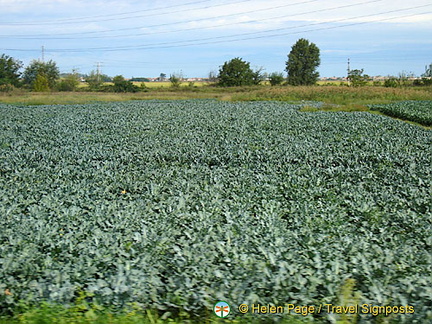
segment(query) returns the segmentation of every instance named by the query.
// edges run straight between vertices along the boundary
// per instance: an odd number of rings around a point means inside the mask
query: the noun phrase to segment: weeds
[[[256,86],[223,88],[206,85],[205,86],[188,86],[175,88],[171,87],[159,88],[148,87],[143,91],[136,93],[128,93],[78,92],[47,92],[41,93],[17,91],[0,93],[0,102],[12,104],[37,105],[42,104],[80,104],[92,102],[101,102],[158,99],[176,100],[193,99],[215,99],[227,101],[266,101],[270,100],[281,101],[319,101],[331,105],[338,105],[343,111],[365,110],[365,106],[371,104],[383,104],[396,101],[411,100],[432,100],[432,87],[389,88],[368,86],[364,87],[330,86],[301,86],[297,87],[291,86]]]

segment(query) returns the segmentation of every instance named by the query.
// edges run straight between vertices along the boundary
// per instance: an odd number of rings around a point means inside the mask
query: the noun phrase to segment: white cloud
[[[276,59],[268,60],[268,53],[288,52],[295,40],[303,36],[319,44],[323,54],[338,59],[352,54],[360,57],[369,53],[362,52],[365,48],[381,50],[389,41],[400,47],[399,51],[407,50],[406,42],[422,48],[431,49],[428,35],[432,34],[432,11],[431,0],[386,0],[371,2],[367,0],[292,0],[255,0],[237,3],[241,0],[214,0],[207,2],[185,5],[199,0],[157,0],[153,1],[131,0],[0,0],[0,43],[3,48],[35,49],[28,56],[39,55],[41,44],[45,45],[46,55],[50,55],[49,50],[70,48],[82,50],[82,54],[74,51],[63,64],[72,65],[74,56],[81,66],[88,59],[88,66],[92,66],[101,53],[108,56],[115,55],[119,57],[144,57],[160,70],[163,60],[175,66],[182,54],[184,65],[188,57],[193,57],[189,66],[220,65],[228,55],[238,56],[249,55],[253,57],[263,56],[262,62],[268,62],[267,70],[276,70],[269,64]],[[132,47],[138,45],[179,42],[193,39],[201,46],[179,47],[168,49],[162,46],[135,51]],[[93,47],[130,46],[127,51],[121,52],[92,51]],[[17,35],[40,36],[35,39],[19,39],[2,35]],[[59,64],[66,53],[51,51],[52,55],[58,55]],[[61,35],[71,40],[57,40],[51,38]],[[420,6],[426,7],[401,11],[395,11]],[[184,71],[189,75],[194,76],[199,73]],[[280,60],[282,65],[286,58],[284,54]],[[20,24],[5,24],[12,21]],[[126,59],[124,69],[128,68]],[[251,61],[252,65],[261,63]]]

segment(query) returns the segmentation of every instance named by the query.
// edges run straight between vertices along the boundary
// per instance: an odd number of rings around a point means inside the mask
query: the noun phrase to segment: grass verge
[[[267,323],[272,322],[276,319],[274,313],[272,316],[248,315],[234,317],[230,315],[225,319],[218,318],[214,313],[209,313],[202,317],[192,316],[185,312],[178,314],[174,316],[169,313],[161,315],[155,311],[149,310],[142,310],[137,307],[133,307],[126,311],[114,312],[95,305],[87,305],[73,306],[69,308],[62,305],[50,304],[46,302],[37,307],[29,308],[18,314],[12,317],[0,317],[0,324],[145,324],[184,323],[197,324],[201,323],[216,324],[242,324]],[[285,324],[300,324],[313,323],[311,318],[299,315],[291,315],[283,314],[278,317],[278,323]],[[314,323],[325,323],[318,321],[314,320]]]
[[[96,102],[160,99],[164,100],[191,99],[214,99],[230,101],[265,101],[269,100],[284,101],[320,101],[330,105],[338,105],[352,110],[361,109],[368,104],[380,104],[408,100],[432,100],[432,87],[389,88],[368,86],[356,88],[341,86],[313,86],[309,87],[279,86],[275,87],[261,86],[222,88],[211,86],[202,86],[198,87],[182,87],[175,89],[171,87],[147,89],[145,92],[131,93],[74,92],[51,92],[41,93],[18,90],[13,92],[0,94],[0,103],[31,105],[78,104]]]

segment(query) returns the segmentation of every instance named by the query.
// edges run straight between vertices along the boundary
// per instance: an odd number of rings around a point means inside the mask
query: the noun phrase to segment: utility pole
[[[46,62],[44,60],[45,53],[45,49],[43,45],[42,46],[42,63]]]
[[[349,74],[350,76],[350,58],[348,58],[347,72],[347,76],[348,86],[350,85]]]
[[[96,65],[97,63],[97,71],[96,69],[97,77],[97,81],[100,82],[100,72],[101,62],[97,62]]]

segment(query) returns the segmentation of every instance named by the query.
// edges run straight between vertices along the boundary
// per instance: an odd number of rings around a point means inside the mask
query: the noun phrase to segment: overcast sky
[[[425,72],[425,65],[432,64],[432,0],[295,0],[291,1],[273,0],[165,0],[161,1],[105,0],[0,0],[0,52],[20,60],[26,65],[33,59],[42,59],[42,45],[45,61],[54,60],[62,72],[69,72],[75,69],[86,74],[100,66],[101,72],[110,76],[121,75],[128,77],[156,77],[161,74],[181,73],[186,77],[206,77],[212,71],[216,72],[223,63],[235,57],[240,57],[249,62],[253,68],[263,68],[265,72],[284,72],[288,53],[299,38],[305,38],[317,45],[321,52],[320,76],[346,76],[348,57],[353,69],[363,69],[368,75],[396,75],[404,71],[419,75]]]

